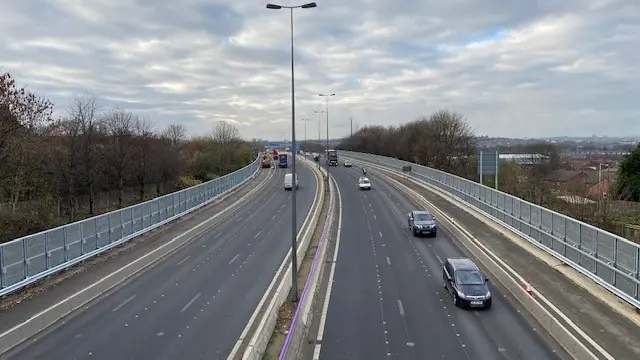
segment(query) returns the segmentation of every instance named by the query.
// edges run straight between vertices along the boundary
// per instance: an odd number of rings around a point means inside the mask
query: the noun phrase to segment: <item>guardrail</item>
[[[241,169],[205,183],[156,198],[145,202],[13,240],[0,245],[0,296],[6,295],[55,273],[110,249],[206,205],[254,177],[261,167],[259,156],[253,163]]]
[[[370,154],[345,151],[339,151],[340,156],[371,163],[401,172],[405,166],[411,166],[411,171],[405,173],[432,186],[443,190],[520,233],[523,238],[567,264],[634,306],[640,309],[640,245],[601,229],[513,196],[452,174],[394,158]]]

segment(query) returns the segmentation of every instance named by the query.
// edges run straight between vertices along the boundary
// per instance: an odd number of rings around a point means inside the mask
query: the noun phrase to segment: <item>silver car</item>
[[[425,235],[436,237],[437,235],[437,225],[433,216],[427,211],[423,210],[424,211],[413,211],[408,214],[408,225],[414,236]]]

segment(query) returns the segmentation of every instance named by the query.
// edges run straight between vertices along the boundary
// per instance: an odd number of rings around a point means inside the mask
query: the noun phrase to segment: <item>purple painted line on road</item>
[[[316,270],[317,264],[317,260],[319,257],[320,251],[325,244],[325,242],[328,237],[328,230],[330,225],[328,221],[334,205],[333,200],[334,186],[333,181],[329,181],[330,195],[330,202],[324,225],[322,234],[312,262],[311,268],[306,281],[305,286],[299,300],[297,307],[284,343],[279,356],[279,360],[284,360],[288,352],[293,332],[297,324],[302,305],[307,295],[310,281]],[[331,180],[334,180],[331,174],[330,175]]]

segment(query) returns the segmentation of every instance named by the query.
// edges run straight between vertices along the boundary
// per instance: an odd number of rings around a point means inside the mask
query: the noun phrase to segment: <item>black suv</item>
[[[492,303],[491,293],[487,284],[489,280],[484,276],[476,265],[469,258],[447,258],[443,266],[443,287],[453,296],[454,306],[490,309]]]
[[[423,234],[435,237],[437,236],[437,225],[433,216],[427,211],[413,211],[408,214],[408,225],[414,236],[418,236]]]

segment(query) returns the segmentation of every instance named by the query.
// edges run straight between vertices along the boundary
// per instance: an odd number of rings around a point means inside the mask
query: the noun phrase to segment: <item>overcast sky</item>
[[[313,109],[324,110],[325,104],[318,92],[337,93],[330,101],[330,137],[344,136],[349,133],[349,117],[353,118],[354,127],[370,124],[399,124],[444,108],[462,113],[479,135],[526,137],[565,135],[640,135],[640,1],[631,0],[317,0],[318,8],[294,10],[296,58],[297,139],[305,138],[303,118],[307,118],[307,138],[318,137],[318,116]],[[236,122],[244,138],[282,139],[291,137],[289,11],[265,9],[266,2],[257,0],[2,0],[0,20],[0,71],[11,71],[19,83],[53,99],[61,116],[73,94],[89,92],[99,95],[106,107],[119,106],[154,120],[158,129],[175,122],[185,124],[192,135],[206,134],[219,119]],[[282,5],[300,5],[304,1],[280,0]],[[321,132],[325,137],[324,117]]]

